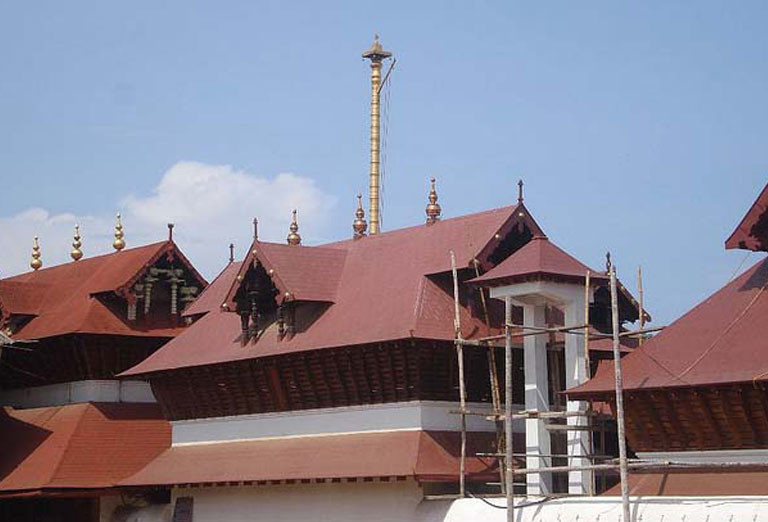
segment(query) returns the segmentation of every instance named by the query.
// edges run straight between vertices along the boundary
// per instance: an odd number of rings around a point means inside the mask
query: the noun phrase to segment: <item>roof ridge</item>
[[[68,447],[82,423],[90,403],[80,403],[78,404],[72,404],[57,407],[56,411],[48,418],[43,426],[44,426],[58,414],[61,413],[66,414],[68,406],[78,412],[76,420],[67,434],[65,434],[66,442],[65,447]],[[58,454],[58,461],[55,466],[53,466],[45,484],[41,484],[41,488],[53,482],[63,464],[66,451],[63,451]]]
[[[0,282],[9,281],[7,282],[30,283],[44,285],[50,285],[47,283],[40,283],[34,280],[25,280],[36,274],[49,274],[54,270],[59,270],[63,268],[73,266],[74,263],[78,263],[81,267],[84,264],[90,264],[96,260],[100,260],[108,256],[121,255],[139,250],[157,246],[168,242],[168,240],[161,241],[122,250],[123,251],[105,253],[83,258],[77,262],[73,261],[65,262],[58,264],[41,268],[33,272],[25,272],[10,276],[6,278],[0,279]]]
[[[506,205],[477,212],[470,213],[439,220],[428,226],[433,227],[459,220],[475,217],[479,217],[508,209],[513,210],[523,205],[521,204]],[[366,236],[361,239],[366,240],[370,238],[383,237],[398,233],[402,233],[409,230],[420,229],[428,225],[423,224],[415,224],[380,232],[376,234]],[[333,245],[339,245],[358,244],[361,242],[352,237],[323,244],[317,246],[329,247],[333,249]]]

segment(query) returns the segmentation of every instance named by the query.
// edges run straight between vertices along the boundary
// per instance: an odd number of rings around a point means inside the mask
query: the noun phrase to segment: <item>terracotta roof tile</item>
[[[586,272],[590,270],[592,278],[604,280],[607,276],[588,267],[560,248],[550,242],[546,236],[541,235],[535,237],[528,243],[488,272],[470,281],[474,283],[481,283],[485,285],[504,284],[525,278],[537,276],[558,276],[584,280]]]
[[[460,434],[453,432],[428,432],[416,430],[280,438],[259,440],[183,445],[171,447],[136,474],[123,480],[121,486],[134,486],[210,483],[237,481],[288,480],[408,476],[425,480],[456,479],[459,470]],[[494,471],[495,459],[486,460],[471,456],[467,461],[468,474],[498,475],[498,471]],[[468,438],[470,454],[476,451],[490,451],[495,435],[487,433],[474,433]]]
[[[33,312],[34,318],[13,334],[15,339],[37,339],[70,333],[83,333],[171,337],[178,333],[178,328],[143,330],[135,328],[120,319],[93,295],[105,292],[116,292],[131,285],[144,269],[161,257],[172,251],[204,285],[205,281],[178,249],[174,243],[166,241],[73,262],[29,272],[0,281],[0,311],[21,314]]]
[[[3,438],[3,450],[0,454],[0,492],[34,490],[52,488],[93,488],[110,487],[143,467],[170,445],[170,424],[163,419],[157,404],[107,404],[85,403],[64,406],[18,410],[7,408],[0,410],[0,432]]]
[[[212,311],[148,358],[121,375],[129,375],[182,367],[211,364],[299,351],[411,338],[453,340],[453,299],[450,289],[441,288],[429,275],[450,271],[449,251],[454,249],[459,267],[466,268],[489,243],[498,244],[495,234],[510,221],[520,220],[515,213],[516,207],[507,207],[442,221],[429,226],[423,225],[317,247],[285,246],[258,242],[256,256],[266,254],[268,259],[280,259],[275,270],[279,277],[284,267],[286,288],[303,289],[316,288],[314,278],[326,278],[324,293],[324,299],[333,299],[333,304],[326,305],[311,326],[289,338],[279,339],[274,325],[255,341],[243,346],[240,339],[241,327],[237,314],[220,310]],[[462,325],[468,337],[485,334],[485,322],[462,307]],[[291,255],[312,259],[313,269],[302,272],[301,265],[289,261]],[[211,295],[217,295],[231,281],[222,275],[211,287]],[[322,260],[336,265],[330,269],[319,267],[315,261]],[[341,270],[337,284],[334,274]]]
[[[211,284],[207,286],[194,302],[185,309],[182,315],[185,317],[190,317],[203,314],[220,309],[221,305],[225,300],[228,291],[234,282],[242,263],[243,262],[232,262],[226,266]]]
[[[644,344],[622,359],[623,386],[627,390],[734,383],[768,379],[768,319],[768,258],[764,258],[723,288],[716,292]],[[600,367],[594,378],[582,385],[567,391],[568,395],[583,396],[605,393],[614,390],[612,364]]]
[[[760,471],[731,472],[720,470],[704,470],[676,472],[630,473],[629,478],[629,494],[633,496],[694,496],[698,497],[717,496],[768,496],[768,470]],[[621,494],[619,483],[602,494],[604,496],[617,496]]]

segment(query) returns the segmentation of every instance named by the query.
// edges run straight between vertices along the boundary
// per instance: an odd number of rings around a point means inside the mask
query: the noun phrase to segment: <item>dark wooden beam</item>
[[[678,398],[674,391],[664,390],[652,394],[658,399],[662,409],[668,412],[669,417],[672,424],[673,430],[677,436],[681,447],[684,449],[688,448],[692,438],[685,424],[680,417],[678,407],[688,403],[677,400]],[[694,435],[698,430],[693,429]]]
[[[701,410],[703,415],[710,427],[712,436],[715,440],[718,447],[724,447],[724,439],[717,422],[714,416],[710,405],[705,395],[706,392],[698,390],[691,390],[691,395],[696,404],[698,405]]]
[[[751,434],[753,442],[750,446],[755,445],[761,445],[766,441],[757,428],[755,415],[750,401],[751,399],[750,390],[748,386],[734,386],[731,390],[743,413],[743,422],[748,428]]]

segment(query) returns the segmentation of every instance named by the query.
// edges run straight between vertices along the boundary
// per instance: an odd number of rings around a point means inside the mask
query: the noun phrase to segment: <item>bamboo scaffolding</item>
[[[638,294],[639,312],[639,322],[640,330],[643,330],[645,325],[644,309],[643,302],[643,293],[642,274],[642,270],[641,266],[638,266],[637,277]],[[638,340],[638,343],[641,347],[644,341],[644,337],[640,336]]]
[[[461,335],[460,312],[458,278],[455,255],[452,249],[450,255],[453,281],[454,313],[454,325],[458,365],[461,418],[461,445],[460,468],[460,494],[463,498],[465,494],[466,439],[467,437],[466,428],[466,397],[463,350]]]
[[[512,356],[512,338],[509,324],[511,323],[512,309],[512,299],[508,295],[505,299],[505,417],[504,421],[505,427],[505,472],[507,486],[506,491],[507,522],[514,522],[514,477],[512,467],[513,450],[512,409],[512,391],[513,387],[512,374],[513,357]]]
[[[495,347],[489,344],[487,353],[492,402],[494,411],[499,411],[501,408],[501,399],[497,371]],[[487,304],[485,296],[485,292],[482,287],[478,287],[481,299],[486,329],[486,335],[490,335],[491,327]],[[503,423],[497,417],[495,420],[496,436],[496,446],[498,450],[503,441],[504,434]],[[506,493],[505,461],[500,459],[499,474],[502,493]],[[479,261],[474,258],[473,263],[476,277],[480,277]]]
[[[617,432],[619,451],[619,464],[623,517],[624,522],[630,522],[629,494],[628,483],[628,465],[626,452],[625,427],[621,363],[621,358],[619,348],[619,321],[616,274],[615,266],[612,265],[610,271],[611,302],[613,341],[613,351],[615,375],[616,408],[617,416]]]

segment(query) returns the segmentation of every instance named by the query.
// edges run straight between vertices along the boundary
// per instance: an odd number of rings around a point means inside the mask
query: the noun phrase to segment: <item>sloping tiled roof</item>
[[[205,281],[172,242],[166,241],[148,245],[29,272],[0,281],[0,312],[35,316],[14,334],[15,339],[37,339],[70,333],[82,333],[170,337],[178,333],[179,329],[172,328],[141,330],[121,320],[93,295],[105,292],[117,292],[130,287],[141,273],[160,258],[172,252],[198,279],[202,285]]]
[[[628,390],[707,385],[768,380],[768,267],[768,258],[764,258],[723,288],[712,295],[654,337],[622,359],[623,387]],[[582,385],[567,391],[567,395],[578,396],[597,395],[614,390],[613,365],[602,365],[593,379]]]
[[[244,276],[254,260],[258,259],[267,271],[271,271],[271,277],[281,294],[289,293],[294,301],[308,301],[334,302],[338,285],[344,268],[344,263],[347,253],[345,249],[280,244],[257,241],[250,246],[248,254],[240,267],[238,276]],[[226,301],[232,306],[232,300],[238,287],[238,283],[234,282],[226,297]]]
[[[729,472],[721,469],[698,469],[681,471],[644,473],[630,473],[628,478],[629,494],[633,496],[649,496],[653,497],[670,496],[693,496],[697,497],[718,496],[768,496],[768,469],[757,471]],[[620,483],[601,494],[604,496],[619,496],[621,492]]]
[[[13,492],[70,488],[97,488],[110,487],[139,470],[170,445],[170,424],[164,420],[157,404],[85,403],[54,407],[18,410],[7,408],[0,410],[0,431],[3,449],[0,453],[0,495]]]
[[[505,284],[537,276],[553,276],[584,280],[587,271],[591,271],[591,278],[604,280],[607,276],[588,267],[566,252],[549,241],[546,236],[540,235],[532,238],[529,242],[498,265],[479,277],[475,278],[470,282],[486,285]]]
[[[731,235],[726,241],[726,249],[744,249],[756,251],[768,251],[768,183],[764,188],[745,216]]]
[[[274,324],[254,342],[242,345],[240,320],[237,314],[218,309],[207,314],[169,343],[123,375],[146,373],[167,369],[211,364],[328,347],[355,345],[410,338],[453,340],[453,304],[452,289],[442,287],[430,274],[446,273],[451,268],[449,251],[454,250],[459,268],[466,268],[488,244],[498,243],[502,238],[496,234],[510,222],[525,219],[533,223],[530,217],[518,218],[518,206],[498,209],[441,221],[429,226],[423,225],[326,245],[320,248],[323,252],[338,250],[337,260],[343,260],[343,270],[331,304],[323,306],[310,326],[279,341]],[[461,306],[461,323],[465,339],[485,335],[486,327],[482,317],[472,316],[468,308]],[[303,255],[315,247],[284,246],[259,242],[258,249],[274,257],[274,253]],[[221,276],[206,293],[217,295],[231,280]],[[308,276],[299,274],[297,269],[296,280]]]
[[[297,437],[175,446],[168,449],[139,472],[121,482],[121,486],[149,486],[250,481],[385,477],[415,477],[422,480],[456,480],[459,472],[460,434],[455,432],[429,432],[417,430]],[[482,474],[484,478],[497,478],[496,460],[467,457],[467,471],[471,480],[473,475]],[[468,453],[491,451],[494,435],[489,433],[472,433],[468,438]]]
[[[221,305],[225,300],[228,291],[234,282],[243,262],[232,262],[226,266],[211,284],[207,286],[199,296],[184,311],[182,315],[185,317],[191,317],[203,314],[220,309]]]

